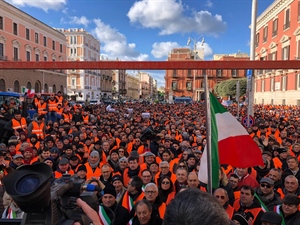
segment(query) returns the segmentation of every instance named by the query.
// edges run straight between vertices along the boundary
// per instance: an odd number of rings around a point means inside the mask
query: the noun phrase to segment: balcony
[[[7,61],[8,59],[8,57],[6,56],[0,56],[0,61]]]
[[[14,57],[13,56],[12,61],[23,61],[19,58]]]

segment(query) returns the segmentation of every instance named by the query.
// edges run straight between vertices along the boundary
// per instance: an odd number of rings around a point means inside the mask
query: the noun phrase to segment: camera
[[[140,139],[141,139],[142,142],[144,142],[148,140],[154,141],[157,140],[158,137],[155,135],[157,135],[157,131],[153,130],[153,128],[151,127],[149,127],[145,129],[141,135]]]
[[[88,224],[92,221],[82,212],[82,210],[77,208],[76,201],[78,197],[85,201],[93,208],[97,211],[98,203],[98,197],[92,192],[84,191],[84,180],[77,177],[79,176],[71,176],[67,174],[56,180],[51,184],[52,170],[46,163],[37,163],[30,165],[25,165],[20,167],[3,178],[3,184],[7,193],[11,196],[14,201],[18,206],[25,213],[21,221],[17,221],[13,224],[30,225],[70,225],[77,221],[81,222],[81,224]],[[12,224],[13,220],[11,219],[1,219],[0,224]]]

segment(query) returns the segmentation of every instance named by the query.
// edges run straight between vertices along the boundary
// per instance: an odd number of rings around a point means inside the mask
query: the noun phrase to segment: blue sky
[[[251,0],[134,0],[6,0],[8,2],[24,11],[34,17],[52,27],[61,28],[83,28],[101,41],[100,53],[109,59],[134,60],[144,61],[146,60],[165,61],[170,51],[176,47],[187,47],[187,41],[190,36],[195,40],[199,40],[199,46],[203,35],[205,40],[204,47],[206,60],[211,60],[214,54],[226,54],[235,53],[239,51],[244,52],[249,54],[250,32],[249,26],[251,22]],[[164,85],[164,71],[147,71],[157,80],[159,86]],[[266,9],[274,0],[257,0],[258,4],[258,15]]]

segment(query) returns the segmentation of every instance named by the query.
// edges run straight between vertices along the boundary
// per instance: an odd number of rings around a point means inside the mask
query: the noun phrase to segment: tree
[[[214,89],[218,96],[235,96],[236,94],[236,87],[237,81],[240,81],[240,96],[244,95],[246,92],[247,82],[246,78],[242,78],[238,79],[232,79],[226,80],[217,84]]]

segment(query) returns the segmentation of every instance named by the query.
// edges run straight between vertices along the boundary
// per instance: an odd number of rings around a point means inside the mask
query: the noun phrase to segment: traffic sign
[[[245,127],[250,127],[254,125],[254,119],[251,115],[247,116],[249,115],[245,115],[242,119],[242,122]],[[249,118],[249,122],[248,120]]]

